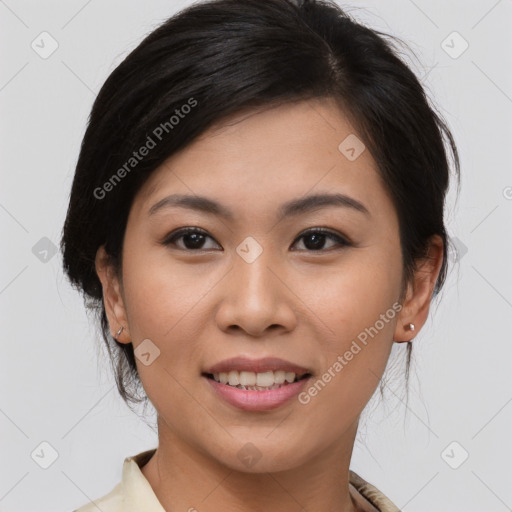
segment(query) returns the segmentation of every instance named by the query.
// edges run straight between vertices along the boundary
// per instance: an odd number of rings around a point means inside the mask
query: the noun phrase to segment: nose
[[[270,330],[279,331],[290,331],[294,329],[297,321],[293,305],[295,297],[283,271],[283,264],[278,264],[275,258],[267,257],[270,251],[264,250],[255,261],[249,262],[236,255],[232,269],[224,279],[221,302],[216,312],[216,321],[220,329],[225,331],[234,330],[242,330],[253,337],[268,336]]]

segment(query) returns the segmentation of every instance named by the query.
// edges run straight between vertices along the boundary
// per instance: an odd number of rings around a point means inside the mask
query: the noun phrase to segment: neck
[[[292,510],[314,510],[318,512],[356,512],[363,510],[361,498],[353,488],[349,487],[349,466],[357,428],[357,422],[333,445],[328,446],[297,466],[286,470],[258,472],[245,472],[230,468],[208,454],[193,447],[175,436],[159,417],[159,445],[154,455],[141,470],[164,509],[209,512],[225,511],[252,512],[268,509],[274,512],[288,512]]]

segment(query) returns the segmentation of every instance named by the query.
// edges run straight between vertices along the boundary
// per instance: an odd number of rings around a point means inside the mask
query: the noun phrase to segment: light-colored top
[[[122,480],[106,495],[81,507],[73,512],[166,512],[156,496],[152,488],[140,469],[147,463],[155,452],[156,448],[139,453],[139,454],[125,458],[122,473]],[[350,469],[349,474],[349,481],[365,499],[381,512],[400,512],[399,508],[394,505],[390,500],[375,487],[366,481]]]

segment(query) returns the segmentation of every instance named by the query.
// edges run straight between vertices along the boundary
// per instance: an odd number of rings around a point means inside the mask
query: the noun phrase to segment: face
[[[296,467],[323,453],[343,450],[356,428],[359,415],[373,393],[386,365],[393,339],[404,340],[401,320],[416,323],[416,332],[426,312],[431,286],[420,296],[407,294],[407,306],[398,302],[402,288],[402,263],[397,215],[368,150],[357,145],[357,132],[332,100],[324,99],[295,103],[232,116],[201,136],[155,171],[136,196],[129,215],[124,242],[121,279],[107,276],[99,263],[96,267],[104,285],[106,307],[112,332],[125,325],[120,341],[133,343],[140,378],[168,436],[230,468],[251,471],[240,456],[241,450],[255,450],[264,456],[253,471],[283,470]],[[272,356],[306,369],[311,376],[296,384],[280,402],[271,391],[240,391],[230,388],[228,399],[205,374],[218,363],[235,356],[253,360]],[[218,210],[195,208],[169,199],[176,195],[200,196],[218,204]],[[302,202],[313,195],[337,195],[343,200]],[[271,397],[261,401],[243,398],[258,392]],[[301,201],[301,207],[286,209],[286,205]]]

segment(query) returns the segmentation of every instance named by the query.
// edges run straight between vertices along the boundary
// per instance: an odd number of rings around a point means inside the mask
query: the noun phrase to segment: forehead
[[[175,192],[210,196],[222,202],[247,207],[257,204],[268,206],[314,192],[342,192],[371,205],[387,200],[377,166],[355,129],[333,100],[327,98],[290,103],[239,113],[224,119],[209,129],[185,148],[171,157],[152,174],[139,192],[134,207],[146,210],[165,195]]]

